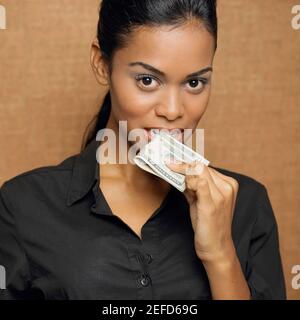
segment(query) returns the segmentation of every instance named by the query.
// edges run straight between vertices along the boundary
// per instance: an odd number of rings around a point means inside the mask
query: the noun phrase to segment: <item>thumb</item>
[[[196,197],[195,192],[190,191],[192,190],[186,189],[185,190],[183,193],[187,200],[189,204],[189,205],[193,204],[196,199]]]

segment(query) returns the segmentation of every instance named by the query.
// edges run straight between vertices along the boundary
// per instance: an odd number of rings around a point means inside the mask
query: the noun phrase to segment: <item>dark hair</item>
[[[110,74],[112,71],[112,63],[114,54],[117,49],[124,48],[130,39],[130,35],[134,29],[143,26],[150,26],[156,27],[164,25],[168,25],[176,27],[180,26],[187,22],[192,18],[197,20],[204,25],[207,30],[211,33],[215,40],[215,51],[217,48],[218,26],[216,7],[217,5],[217,0],[102,0],[99,11],[99,18],[97,32],[97,37],[102,56],[108,67]],[[99,130],[105,128],[111,112],[111,105],[110,92],[108,92],[105,97],[100,110],[89,125],[96,120],[93,130],[89,132],[86,142],[83,141],[82,150],[95,138]]]

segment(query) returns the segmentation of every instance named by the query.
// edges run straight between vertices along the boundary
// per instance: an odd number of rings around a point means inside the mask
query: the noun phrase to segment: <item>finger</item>
[[[219,187],[216,183],[216,179],[213,179],[211,172],[210,174],[210,170],[208,166],[203,165],[203,171],[201,175],[201,177],[206,178],[208,182],[209,187],[211,192],[212,198],[218,203],[223,203],[225,199],[225,198],[220,188],[220,184],[219,182]]]
[[[218,176],[222,178],[230,184],[232,185],[232,186],[235,190],[237,192],[239,188],[239,184],[238,184],[237,180],[236,180],[233,178],[223,174],[217,170],[211,167],[209,167],[211,171],[212,171]]]
[[[221,192],[222,192],[226,195],[231,195],[231,199],[233,203],[233,209],[235,206],[236,202],[237,194],[239,187],[238,183],[235,179],[222,174],[218,171],[210,167],[209,169],[212,174],[213,179],[215,179],[217,184],[221,188]]]
[[[186,192],[190,194],[191,191],[195,193],[197,197],[204,206],[206,202],[210,203],[208,204],[213,203],[213,200],[210,188],[207,179],[203,178],[195,177],[196,178],[192,177],[188,180],[186,180],[187,182],[187,187]]]
[[[171,170],[185,175],[186,173],[186,171],[189,166],[189,164],[184,162],[178,163],[169,162],[165,161],[165,165],[171,169]]]
[[[214,211],[216,206],[215,206],[213,198],[210,189],[208,181],[209,180],[198,178],[197,182],[196,193],[198,199],[200,199],[201,200],[197,202],[197,205],[198,209],[203,209],[203,211],[209,213]]]
[[[232,186],[228,181],[227,179],[226,179],[222,176],[217,174],[217,172],[210,167],[208,169],[212,178],[217,186],[220,190],[220,191],[224,196],[227,195],[227,190],[232,191],[233,187]]]
[[[186,188],[184,192],[183,192],[185,196],[188,201],[189,204],[195,203],[193,202],[197,200],[197,195],[196,197],[195,192],[192,191],[188,188]]]
[[[215,201],[219,202],[224,200],[223,194],[220,191],[216,185],[211,175],[207,166],[203,164],[199,161],[194,161],[190,163],[174,163],[176,164],[171,163],[170,165],[167,163],[171,170],[181,173],[185,175],[187,187],[192,189],[196,189],[197,180],[198,178],[207,179],[208,183],[212,197]]]

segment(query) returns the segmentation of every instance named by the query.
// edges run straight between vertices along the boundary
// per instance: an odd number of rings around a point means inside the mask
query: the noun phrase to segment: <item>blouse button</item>
[[[144,274],[143,274],[140,279],[140,283],[144,286],[145,286],[145,287],[149,285],[150,281],[150,280],[149,276],[148,276]]]
[[[152,255],[147,253],[146,255],[146,259],[149,265],[153,260],[153,259]]]

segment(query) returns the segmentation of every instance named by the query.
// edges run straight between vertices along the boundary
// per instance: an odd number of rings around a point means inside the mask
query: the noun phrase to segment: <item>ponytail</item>
[[[81,147],[81,151],[83,151],[92,140],[96,139],[96,138],[98,131],[105,128],[108,122],[110,116],[111,108],[111,101],[110,92],[109,90],[107,94],[106,94],[99,112],[92,120],[89,124],[86,131],[88,131],[91,124],[96,121],[96,123],[93,128],[88,134],[88,137],[83,139],[83,142]],[[86,136],[86,132],[85,131],[84,137]]]

